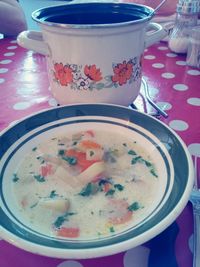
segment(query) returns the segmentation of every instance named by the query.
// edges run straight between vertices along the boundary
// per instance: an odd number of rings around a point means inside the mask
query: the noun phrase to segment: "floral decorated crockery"
[[[95,64],[91,65],[80,66],[73,64],[67,64],[63,65],[63,63],[55,63],[53,72],[55,77],[55,81],[56,81],[62,86],[66,86],[70,85],[72,89],[77,90],[96,90],[94,89],[100,90],[106,88],[112,88],[112,87],[116,88],[132,82],[137,80],[137,79],[141,78],[141,61],[136,57],[127,61],[129,62],[124,61],[121,63],[113,64],[113,73],[102,78],[102,72]]]
[[[153,23],[149,23],[153,13],[153,9],[145,6],[127,3],[121,3],[86,2],[82,3],[72,3],[64,5],[44,8],[35,11],[32,15],[33,19],[37,21],[41,27],[42,33],[31,31],[22,32],[18,37],[18,43],[23,47],[34,50],[45,55],[47,59],[47,67],[51,90],[53,95],[59,104],[82,103],[86,102],[91,103],[99,102],[127,105],[131,103],[137,97],[140,88],[142,71],[142,57],[145,47],[150,45],[163,38],[165,32],[160,25]],[[146,34],[147,29],[154,30],[154,32]]]

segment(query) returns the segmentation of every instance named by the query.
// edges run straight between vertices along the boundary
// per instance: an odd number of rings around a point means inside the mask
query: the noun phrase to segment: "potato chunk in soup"
[[[13,189],[17,204],[18,212],[21,220],[27,225],[38,232],[51,236],[74,239],[91,239],[104,237],[115,234],[130,227],[135,225],[145,218],[153,205],[159,179],[156,167],[151,157],[136,141],[128,139],[121,134],[112,132],[112,135],[105,135],[104,131],[88,129],[82,132],[76,132],[68,136],[64,136],[54,137],[33,147],[31,151],[25,155],[13,174]]]

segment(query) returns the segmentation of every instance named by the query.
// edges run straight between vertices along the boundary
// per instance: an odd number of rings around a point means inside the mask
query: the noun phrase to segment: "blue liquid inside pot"
[[[56,6],[45,8],[40,9],[35,11],[32,15],[33,19],[39,22],[44,24],[48,23],[76,25],[95,25],[114,24],[130,22],[137,22],[150,19],[153,11],[150,7],[142,6],[133,4],[123,3],[82,3],[70,4],[72,3],[62,6]]]

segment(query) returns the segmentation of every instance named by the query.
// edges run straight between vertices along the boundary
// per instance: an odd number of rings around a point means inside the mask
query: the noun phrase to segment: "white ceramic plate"
[[[2,132],[0,138],[0,235],[9,242],[21,248],[35,253],[52,257],[65,258],[88,258],[97,257],[114,254],[142,244],[157,235],[173,222],[181,212],[187,203],[193,184],[193,169],[190,155],[185,145],[178,135],[161,122],[143,113],[119,106],[102,104],[83,104],[79,105],[63,106],[41,112],[27,118]],[[107,129],[107,132],[120,131],[130,139],[136,140],[143,147],[151,152],[152,157],[156,160],[158,173],[160,178],[158,191],[154,205],[144,218],[135,225],[131,226],[119,233],[114,234],[109,237],[81,240],[65,239],[47,236],[40,232],[31,229],[29,225],[25,225],[23,221],[17,214],[13,204],[12,187],[12,180],[11,178],[19,158],[41,141],[51,137],[73,129],[87,129],[87,127],[97,129]]]

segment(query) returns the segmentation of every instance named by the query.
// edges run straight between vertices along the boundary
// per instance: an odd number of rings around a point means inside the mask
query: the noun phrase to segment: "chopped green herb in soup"
[[[159,177],[153,159],[133,140],[127,140],[123,135],[116,133],[107,135],[102,131],[87,130],[87,131],[75,133],[70,136],[66,136],[54,137],[33,147],[30,151],[24,158],[15,171],[12,178],[14,194],[16,198],[21,220],[35,230],[47,235],[69,238],[87,239],[100,238],[115,234],[122,230],[127,229],[141,221],[151,209],[157,189]]]

